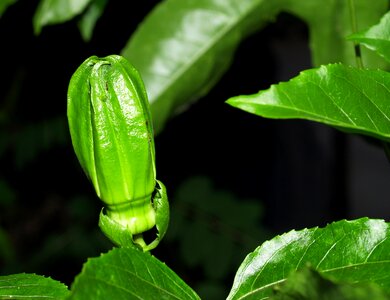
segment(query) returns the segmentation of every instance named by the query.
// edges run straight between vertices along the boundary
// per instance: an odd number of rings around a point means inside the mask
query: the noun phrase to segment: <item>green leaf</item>
[[[0,298],[3,299],[50,299],[62,299],[66,297],[69,293],[69,291],[65,285],[55,280],[41,276],[33,274],[27,274],[23,273],[21,274],[17,274],[5,276],[0,276]]]
[[[142,23],[122,51],[122,55],[129,59],[141,73],[149,94],[156,133],[160,132],[170,115],[183,109],[190,103],[205,95],[215,84],[229,67],[235,50],[243,38],[260,29],[281,11],[296,15],[308,24],[313,61],[315,65],[334,62],[355,63],[352,43],[345,40],[346,35],[351,34],[349,11],[347,1],[326,0],[309,1],[279,0],[270,1],[260,0],[222,1],[216,0],[166,0],[159,4]],[[362,28],[374,25],[387,9],[388,0],[355,0],[357,18]],[[377,56],[368,51],[363,54],[366,66],[383,68],[385,64]]]
[[[379,285],[386,292],[390,292],[390,235],[389,224],[381,220],[364,218],[352,221],[341,221],[333,223],[323,228],[314,228],[289,232],[266,242],[245,258],[237,273],[228,299],[265,299],[271,295],[274,287],[284,281],[292,271],[301,269],[309,264],[329,279],[342,281],[346,283],[358,283],[371,282]]]
[[[79,23],[78,24],[80,32],[85,42],[86,41],[90,41],[90,40],[92,36],[95,25],[97,21],[103,13],[108,0],[93,0],[91,4],[88,7],[85,12],[82,16]]]
[[[352,40],[356,41],[364,45],[368,48],[376,52],[383,57],[390,63],[390,12],[386,13],[377,25],[373,26],[366,30],[362,32],[347,37]]]
[[[162,128],[169,115],[184,104],[195,100],[206,94],[219,79],[231,64],[234,52],[241,40],[250,33],[259,28],[276,15],[279,1],[257,0],[224,1],[216,0],[166,0],[157,5],[154,9],[141,24],[121,53],[125,57],[139,70],[145,83],[152,106],[152,112],[155,131],[159,132]]]
[[[1,0],[0,3],[0,18],[3,15],[7,8],[16,2],[18,0]]]
[[[41,0],[34,15],[33,20],[34,32],[37,36],[39,34],[44,26],[62,23],[67,21],[80,14],[87,6],[92,0]]]
[[[364,70],[337,64],[333,64],[305,71],[290,81],[271,86],[271,88],[253,95],[233,97],[226,102],[230,105],[263,117],[282,119],[297,118],[310,120],[327,124],[349,132],[355,132],[372,136],[388,141],[390,140],[390,73],[380,70]]]
[[[92,258],[84,265],[83,270],[76,278],[71,290],[72,292],[70,299],[105,299],[199,299],[196,293],[188,286],[170,269],[163,263],[151,255],[131,248],[114,248],[114,249],[98,258]]]
[[[365,300],[369,299],[382,300],[389,300],[389,298],[377,285],[369,284],[354,284],[336,283],[323,277],[316,271],[309,268],[305,268],[303,269],[292,273],[285,282],[275,287],[275,296],[271,297],[272,300],[310,300],[314,299],[319,300],[332,300],[336,299],[351,300]]]
[[[355,65],[355,61],[354,44],[344,38],[352,33],[350,13],[349,1],[328,0],[306,1],[286,0],[284,6],[284,11],[288,12],[299,17],[307,24],[309,32],[310,46],[313,66],[319,66],[322,64],[337,63],[339,62],[351,65]],[[374,25],[388,9],[388,0],[374,0],[370,1],[364,0],[353,0],[355,11],[358,22],[359,30]],[[375,55],[369,51],[364,51],[362,54],[365,66],[373,68],[383,68],[386,64]]]

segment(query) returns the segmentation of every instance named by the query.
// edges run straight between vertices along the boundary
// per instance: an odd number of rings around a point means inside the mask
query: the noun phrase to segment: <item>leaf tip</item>
[[[237,101],[237,97],[232,97],[230,98],[224,102],[232,106],[234,106]]]

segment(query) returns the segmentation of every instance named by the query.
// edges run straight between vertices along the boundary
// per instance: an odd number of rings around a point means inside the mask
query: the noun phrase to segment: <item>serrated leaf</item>
[[[33,274],[27,274],[23,273],[21,274],[16,274],[5,276],[0,276],[0,298],[3,299],[50,299],[63,299],[70,293],[66,286],[58,281],[45,277]]]
[[[353,43],[344,38],[353,32],[351,26],[349,1],[329,0],[302,1],[286,0],[284,6],[284,11],[291,13],[302,19],[308,25],[312,62],[314,66],[319,66],[323,64],[336,63],[340,62],[351,65],[355,65],[355,56]],[[374,25],[388,9],[388,0],[374,0],[370,1],[364,0],[354,0],[353,3],[356,16],[358,23],[358,30]],[[372,68],[383,68],[385,64],[369,51],[364,51],[362,54],[365,65]]]
[[[390,233],[389,224],[381,220],[364,218],[352,221],[341,221],[333,223],[323,228],[314,228],[297,231],[292,231],[266,242],[245,258],[237,273],[228,299],[266,299],[272,295],[272,291],[275,286],[285,281],[288,276],[292,271],[301,269],[309,264],[328,278],[334,280],[341,280],[346,283],[358,283],[371,282],[379,285],[386,292],[390,292]]]
[[[90,40],[92,36],[95,25],[97,21],[103,13],[108,0],[93,0],[92,2],[87,8],[85,12],[82,16],[79,23],[78,24],[81,35],[83,37],[84,41],[90,41]]]
[[[62,23],[72,19],[74,17],[82,12],[92,0],[41,0],[34,15],[33,20],[34,32],[37,36],[39,34],[44,26]]]
[[[72,293],[70,299],[92,299],[96,300],[105,299],[199,299],[196,293],[188,286],[170,269],[163,263],[151,255],[131,248],[114,248],[114,249],[98,258],[92,258],[84,265],[83,270],[76,278],[71,290]]]
[[[211,0],[167,0],[160,3],[144,20],[122,51],[122,55],[132,62],[141,73],[148,91],[153,115],[154,127],[157,134],[171,114],[180,110],[204,95],[213,87],[230,65],[235,50],[244,37],[260,29],[281,11],[289,12],[301,18],[309,27],[313,61],[315,65],[333,62],[355,63],[352,43],[345,40],[345,36],[351,33],[348,3],[344,1],[331,0],[323,1],[313,1],[277,0],[272,1],[256,0],[229,1]],[[387,9],[388,0],[355,0],[355,7],[360,26],[372,26]],[[384,68],[383,61],[368,51],[364,56],[365,66]]]
[[[206,94],[228,68],[232,60],[233,54],[242,38],[262,26],[276,15],[279,1],[257,0],[230,0],[226,1],[214,0],[168,0],[160,3],[155,8],[140,25],[121,53],[126,58],[139,70],[147,88],[152,110],[155,131],[159,132],[170,114],[183,104],[193,101]]]
[[[390,12],[386,13],[377,25],[373,26],[366,30],[360,33],[354,34],[348,37],[350,39],[358,42],[364,45],[368,48],[376,52],[383,57],[390,63]]]
[[[348,284],[341,282],[337,283],[323,277],[316,271],[310,268],[306,268],[292,273],[285,282],[275,287],[275,295],[270,298],[273,300],[314,300],[333,300],[337,299],[348,300],[365,300],[369,299],[382,300],[389,300],[389,298],[377,285],[371,284]]]
[[[390,140],[390,73],[380,70],[364,70],[337,64],[333,64],[305,71],[288,82],[283,82],[273,86],[269,89],[253,95],[233,97],[226,102],[230,105],[263,117],[281,119],[297,118],[310,120],[330,125],[349,132],[354,132],[368,135],[388,141]]]

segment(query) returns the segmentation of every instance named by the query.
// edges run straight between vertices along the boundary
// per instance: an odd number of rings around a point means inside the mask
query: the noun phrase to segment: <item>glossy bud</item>
[[[109,218],[130,230],[131,234],[139,234],[153,227],[156,221],[155,211],[152,201],[152,197],[156,184],[155,155],[152,125],[149,104],[143,82],[137,70],[124,57],[112,55],[104,58],[91,57],[84,61],[71,78],[68,91],[68,120],[73,146],[78,159],[84,171],[92,183],[98,196],[106,205],[106,213]]]

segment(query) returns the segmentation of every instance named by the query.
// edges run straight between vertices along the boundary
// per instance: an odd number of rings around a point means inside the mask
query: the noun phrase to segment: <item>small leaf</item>
[[[352,35],[348,37],[348,39],[356,41],[364,45],[368,48],[375,51],[380,55],[384,57],[390,63],[390,12],[386,13],[377,25],[371,27],[365,31],[358,33]]]
[[[309,265],[331,280],[341,280],[346,283],[358,283],[371,282],[379,285],[386,292],[390,292],[390,233],[389,224],[381,220],[364,218],[352,221],[341,221],[333,223],[323,228],[314,228],[288,232],[265,243],[247,256],[241,265],[237,273],[228,299],[265,299],[272,295],[272,291],[275,286],[285,281],[289,274],[293,271],[301,269]]]
[[[15,3],[18,0],[4,0],[0,1],[0,19],[1,17],[4,13],[8,7]]]
[[[72,292],[70,299],[94,299],[96,300],[103,299],[199,299],[196,293],[188,286],[170,269],[163,263],[151,255],[132,248],[114,248],[114,249],[98,258],[92,258],[84,265],[83,270],[76,278],[71,290]]]
[[[41,276],[33,274],[27,274],[23,273],[21,274],[17,274],[5,276],[0,276],[0,299],[22,299],[62,299],[66,297],[69,293],[69,291],[65,285],[55,280]]]
[[[88,7],[85,12],[82,16],[79,23],[78,24],[80,32],[85,42],[86,41],[90,41],[90,40],[92,36],[95,25],[97,21],[103,13],[108,0],[93,0],[91,4]]]
[[[276,287],[275,288],[275,296],[271,297],[272,300],[314,300],[332,300],[336,299],[351,300],[365,300],[369,299],[382,300],[389,300],[388,296],[376,285],[370,284],[354,284],[336,283],[323,277],[317,272],[309,268],[305,268],[299,271],[294,272],[288,277],[286,281]]]
[[[338,64],[333,64],[305,71],[290,81],[271,86],[271,88],[253,95],[233,97],[226,102],[230,105],[266,118],[287,119],[297,118],[310,120],[327,124],[349,132],[354,132],[368,135],[388,141],[390,140],[390,73],[380,70],[364,70]]]
[[[74,17],[82,12],[87,6],[91,0],[41,0],[33,18],[34,33],[37,35],[39,34],[44,26],[49,25],[62,23],[72,19]]]

